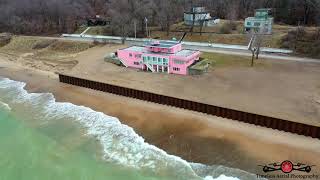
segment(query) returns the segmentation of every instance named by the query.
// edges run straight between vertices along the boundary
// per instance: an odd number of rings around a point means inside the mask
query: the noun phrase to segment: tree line
[[[10,32],[20,34],[42,34],[67,33],[73,32],[90,17],[94,17],[97,14],[104,16],[111,17],[112,21],[111,24],[114,33],[124,36],[128,35],[133,32],[133,25],[136,25],[138,32],[144,34],[146,30],[145,25],[146,16],[149,24],[153,26],[158,26],[165,31],[169,31],[169,27],[173,24],[183,20],[183,11],[189,11],[194,6],[203,6],[214,16],[220,18],[234,20],[239,20],[254,15],[254,10],[258,8],[272,8],[274,11],[274,17],[276,22],[292,25],[318,25],[320,22],[320,0],[0,0],[0,32]]]

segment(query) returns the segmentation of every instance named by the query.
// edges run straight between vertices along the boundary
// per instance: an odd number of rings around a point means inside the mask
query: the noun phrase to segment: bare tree
[[[256,59],[259,59],[260,50],[262,45],[263,40],[263,36],[265,36],[261,33],[257,33],[256,35],[255,42],[255,46],[256,50],[255,55],[256,53]]]
[[[259,59],[259,57],[261,46],[263,42],[263,36],[264,38],[263,29],[264,31],[263,27],[258,30],[251,30],[249,34],[250,40],[248,47],[252,54],[251,63],[252,68],[254,65],[254,59]]]
[[[166,30],[168,36],[170,31],[170,27],[178,18],[179,20],[181,15],[183,11],[183,10],[179,1],[173,0],[154,0],[156,5],[157,4],[159,5],[154,7],[157,12],[158,18],[157,18],[160,25],[162,29]]]
[[[231,3],[228,7],[228,12],[227,17],[230,21],[234,21],[237,20],[239,15],[238,16],[240,4],[238,0],[234,1],[236,0],[233,0],[229,3]]]
[[[0,31],[6,31],[15,33],[30,34],[72,32],[89,17],[93,16],[97,14],[108,16],[109,14],[116,21],[121,21],[117,19],[124,14],[124,16],[129,16],[137,21],[138,33],[145,33],[144,19],[147,17],[151,25],[159,25],[169,33],[171,24],[183,18],[182,11],[188,11],[195,6],[205,6],[207,10],[211,12],[212,16],[216,16],[233,20],[243,19],[248,16],[253,16],[254,9],[267,7],[275,9],[277,13],[274,14],[275,21],[293,25],[300,21],[301,23],[311,25],[316,25],[320,6],[319,0],[222,0],[119,0],[118,5],[116,0],[23,0],[0,0]],[[195,23],[190,27],[190,32],[193,32]],[[115,9],[119,10],[118,13],[114,13]],[[192,18],[196,19],[195,13]],[[120,11],[122,9],[127,11]]]
[[[5,31],[9,31],[14,33],[31,34],[47,33],[68,32],[73,32],[77,27],[77,22],[80,21],[88,14],[90,7],[85,0],[79,0],[75,1],[71,0],[50,0],[46,1],[38,0],[2,0],[0,3],[0,10],[2,18],[0,20],[0,30]]]
[[[316,13],[315,18],[315,22],[317,27],[316,30],[317,28],[316,36],[315,40],[320,40],[320,11],[318,10]],[[313,4],[315,8],[319,9],[320,8],[320,2],[318,1],[319,2],[314,2]]]
[[[129,35],[130,31],[132,31],[133,30],[132,25],[132,21],[131,23],[132,18],[131,14],[132,12],[130,7],[128,4],[128,0],[119,0],[115,1],[112,1],[110,5],[112,8],[112,10],[110,12],[111,15],[117,18],[112,18],[111,24],[115,32],[117,32],[117,35],[120,35],[122,39],[122,44],[124,44],[126,40],[126,39]]]
[[[253,44],[254,44],[255,37],[253,33],[251,33],[251,38],[248,46],[248,50],[250,50],[252,54],[251,63],[251,67],[255,66],[254,65],[254,61],[255,53],[256,50]]]
[[[207,17],[203,17],[203,18],[199,20],[200,26],[200,37],[202,34],[203,28],[205,24],[206,18]]]

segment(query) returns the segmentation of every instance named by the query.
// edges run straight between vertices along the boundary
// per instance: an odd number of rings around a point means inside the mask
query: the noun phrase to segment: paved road
[[[184,45],[184,48],[196,50],[199,50],[203,52],[210,52],[233,55],[246,56],[252,56],[251,52],[249,50],[239,49],[222,48],[212,47],[189,45]],[[285,60],[290,61],[305,62],[320,63],[320,59],[316,59],[304,57],[300,57],[279,53],[275,53],[261,52],[260,55],[261,58],[271,59],[278,60]],[[83,37],[79,37],[75,36],[73,37],[69,36],[66,36],[62,37],[40,37],[40,38],[61,39],[71,40],[82,41],[87,41],[102,40],[98,38],[101,36],[96,36],[95,38]],[[128,41],[126,41],[126,44],[131,45],[143,45],[145,41],[143,39],[133,40],[133,38],[132,38]],[[117,39],[110,39],[106,42],[121,43],[121,40]],[[104,37],[106,36],[102,36],[100,37]]]

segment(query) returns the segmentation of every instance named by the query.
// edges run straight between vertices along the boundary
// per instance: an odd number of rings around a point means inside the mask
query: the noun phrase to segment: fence
[[[304,124],[286,120],[240,111],[226,108],[183,99],[176,98],[148,92],[118,86],[84,79],[79,78],[66,75],[59,74],[59,78],[60,82],[82,87],[88,88],[96,90],[137,99],[175,107],[199,112],[220,117],[226,118],[260,126],[278,130],[288,132],[320,139],[320,127]]]

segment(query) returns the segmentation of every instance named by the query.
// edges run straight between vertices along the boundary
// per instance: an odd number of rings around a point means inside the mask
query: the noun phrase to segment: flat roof
[[[187,57],[199,51],[194,50],[184,49],[180,51],[174,54],[174,55],[178,56]]]
[[[139,52],[143,52],[145,49],[145,47],[141,46],[132,46],[127,48],[121,49],[123,50],[127,50]]]
[[[153,47],[168,48],[172,47],[181,43],[178,42],[176,41],[159,41],[160,44],[157,45],[153,44],[153,41],[148,41],[150,42],[146,42],[145,45],[146,46]]]
[[[185,10],[184,14],[209,14],[209,11],[198,12],[186,11]]]
[[[163,55],[168,56],[173,55],[183,57],[187,57],[199,51],[196,50],[184,49],[174,54],[169,53],[165,53],[153,52],[147,51],[146,52],[145,47],[141,46],[132,46],[127,48],[121,49],[124,50],[128,50],[138,52],[149,54],[159,55]]]
[[[269,21],[273,19],[272,17],[264,18],[249,17],[248,17],[244,20],[249,21],[258,21],[256,22],[260,21],[259,22]]]

